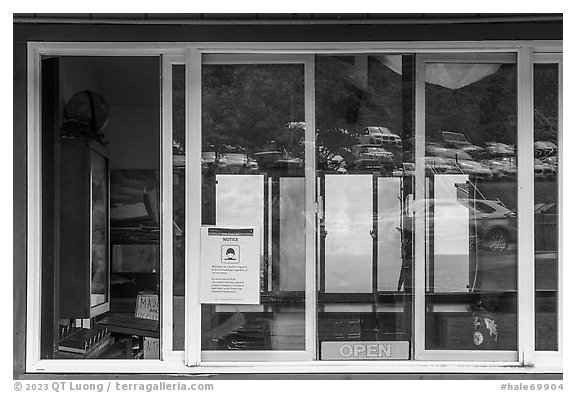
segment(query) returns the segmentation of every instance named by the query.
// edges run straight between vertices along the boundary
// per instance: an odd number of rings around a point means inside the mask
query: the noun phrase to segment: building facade
[[[14,376],[67,373],[104,374],[307,373],[393,373],[562,375],[562,15],[536,14],[345,14],[14,14]]]

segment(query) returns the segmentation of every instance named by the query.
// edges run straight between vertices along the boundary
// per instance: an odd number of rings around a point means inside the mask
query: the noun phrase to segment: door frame
[[[517,288],[517,298],[523,300],[517,302],[517,323],[518,345],[516,351],[453,350],[425,350],[426,251],[427,245],[425,216],[423,211],[415,212],[414,243],[415,247],[414,276],[415,281],[414,344],[414,360],[465,360],[473,357],[481,361],[517,361],[523,364],[533,364],[535,334],[524,326],[535,326],[534,279],[534,230],[533,213],[534,191],[533,166],[533,133],[520,131],[533,129],[532,48],[524,46],[513,48],[507,53],[482,53],[468,52],[460,53],[416,54],[416,99],[415,200],[426,198],[425,153],[426,130],[425,125],[425,107],[426,64],[431,63],[517,63],[517,119],[518,172],[517,193],[524,196],[518,199]]]
[[[558,204],[559,208],[558,213],[558,256],[557,277],[558,287],[557,289],[558,299],[557,307],[558,351],[535,351],[534,363],[544,363],[556,365],[560,368],[563,355],[563,331],[563,315],[564,293],[563,277],[564,273],[563,259],[563,229],[564,215],[563,192],[564,157],[563,118],[563,56],[562,52],[551,52],[549,53],[533,53],[533,59],[532,66],[539,64],[558,64],[558,144],[559,148],[558,155],[559,161],[557,177],[558,181]]]
[[[316,297],[315,236],[317,204],[315,194],[315,131],[314,70],[314,56],[303,54],[251,54],[247,53],[225,54],[203,54],[197,50],[190,49],[188,53],[187,84],[187,114],[186,163],[186,184],[201,184],[202,114],[202,65],[224,65],[243,64],[248,65],[271,64],[300,64],[304,66],[305,145],[305,216],[306,228],[305,239],[306,270],[305,303],[305,350],[209,351],[201,349],[201,306],[199,285],[187,285],[185,289],[186,297],[186,332],[192,332],[186,336],[186,366],[197,366],[204,363],[228,361],[312,361],[316,359]],[[199,284],[197,278],[201,277],[200,266],[201,257],[200,230],[202,226],[201,215],[201,187],[186,187],[186,219],[188,231],[191,235],[186,237],[186,282]]]

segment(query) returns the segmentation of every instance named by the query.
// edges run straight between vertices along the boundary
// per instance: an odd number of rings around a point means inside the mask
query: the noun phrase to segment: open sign
[[[402,360],[409,359],[409,341],[360,341],[338,342],[332,342],[324,341],[321,346],[321,358],[324,360],[389,360]]]

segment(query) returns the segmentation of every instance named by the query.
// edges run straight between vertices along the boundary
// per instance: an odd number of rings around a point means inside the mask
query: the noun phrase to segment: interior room
[[[151,57],[61,57],[51,60],[57,69],[51,82],[57,100],[46,102],[44,110],[54,110],[54,127],[59,134],[55,139],[55,177],[56,203],[60,208],[54,224],[60,239],[55,251],[60,257],[54,267],[54,282],[59,282],[53,322],[46,316],[43,324],[53,324],[58,344],[53,356],[57,358],[126,358],[159,359],[160,260],[160,78],[159,59]]]

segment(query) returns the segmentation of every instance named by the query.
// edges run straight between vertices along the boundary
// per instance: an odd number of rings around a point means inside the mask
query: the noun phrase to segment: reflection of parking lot
[[[338,163],[339,173],[378,172],[388,176],[414,176],[414,138],[404,141],[385,127],[367,127],[364,131],[354,135],[346,130],[322,133],[324,139],[319,142],[318,168],[330,172],[336,171],[337,167],[331,168],[331,157],[339,157],[343,163]],[[516,146],[496,141],[487,141],[481,146],[472,144],[466,135],[461,133],[442,131],[440,137],[431,136],[425,142],[425,169],[427,174],[450,173],[468,174],[472,179],[487,179],[496,180],[517,178],[517,170]],[[558,164],[556,145],[549,141],[535,141],[534,146],[534,176],[539,177],[550,177],[556,175]],[[328,140],[330,136],[339,137],[341,133],[347,136],[346,145],[334,146],[330,149],[326,145],[334,145]],[[392,142],[389,138],[397,138]]]

